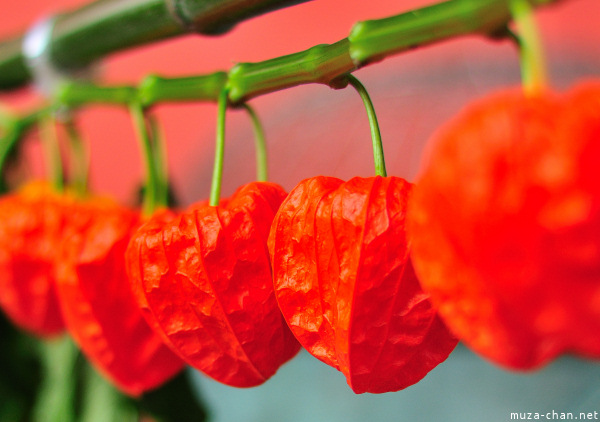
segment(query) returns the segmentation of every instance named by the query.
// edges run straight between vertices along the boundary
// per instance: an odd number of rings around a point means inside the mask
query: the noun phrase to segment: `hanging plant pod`
[[[431,141],[429,155],[417,183],[410,207],[410,229],[415,267],[422,284],[451,330],[477,352],[495,362],[508,367],[522,369],[537,368],[565,352],[600,358],[600,169],[597,159],[600,155],[600,82],[584,83],[565,94],[544,91],[527,97],[520,89],[499,92],[472,104],[438,131]]]
[[[186,362],[219,382],[236,387],[249,387],[262,384],[299,351],[299,346],[283,320],[273,293],[271,270],[267,246],[267,239],[272,219],[280,203],[286,195],[280,186],[266,182],[253,182],[242,187],[230,198],[217,206],[210,206],[205,202],[192,207],[160,227],[156,221],[150,222],[135,234],[127,251],[128,264],[137,295],[138,301],[148,317],[153,318],[169,341],[171,346]]]
[[[354,178],[346,182],[330,177],[317,177],[305,180],[292,190],[276,215],[269,238],[269,246],[273,264],[275,293],[284,317],[301,344],[314,356],[344,373],[351,388],[357,393],[381,393],[400,390],[416,383],[438,364],[445,360],[456,345],[456,340],[447,330],[432,307],[427,294],[422,291],[412,269],[405,229],[406,205],[412,186],[400,177]]]
[[[65,229],[61,254],[62,258],[57,277],[59,295],[67,328],[83,352],[95,367],[123,391],[130,395],[137,396],[162,384],[181,370],[185,364],[164,344],[161,336],[153,331],[144,318],[135,300],[126,275],[124,254],[131,236],[140,223],[139,214],[105,198],[94,198],[76,202],[69,210],[69,222]]]
[[[50,185],[44,182],[30,182],[16,192],[6,195],[0,199],[0,305],[9,318],[18,326],[35,335],[45,337],[59,334],[64,331],[64,324],[57,298],[54,276],[54,270],[58,257],[58,251],[56,245],[60,243],[64,218],[65,205],[73,201],[71,197],[55,192]]]

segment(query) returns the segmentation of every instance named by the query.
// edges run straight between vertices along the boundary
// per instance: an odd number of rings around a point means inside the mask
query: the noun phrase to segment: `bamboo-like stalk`
[[[193,32],[208,35],[220,34],[226,32],[237,23],[266,12],[304,2],[310,0],[98,0],[79,9],[57,16],[50,41],[52,62],[59,68],[70,69],[79,69],[114,52]],[[26,65],[21,48],[23,36],[17,36],[0,44],[0,90],[12,89],[28,83],[32,77]]]
[[[148,77],[138,86],[104,87],[88,84],[71,83],[64,86],[58,92],[56,100],[66,105],[77,106],[87,103],[116,103],[128,104],[133,98],[147,106],[162,102],[185,101],[216,101],[223,89],[227,86],[229,104],[239,104],[258,96],[279,90],[308,83],[321,83],[336,88],[344,88],[348,82],[345,76],[361,67],[416,47],[470,34],[482,34],[488,36],[497,36],[502,33],[508,34],[507,27],[512,18],[508,0],[450,0],[388,18],[356,23],[348,37],[330,45],[318,45],[303,51],[255,63],[239,63],[227,72],[222,71],[204,75],[189,76],[180,78],[163,78],[152,75]],[[561,0],[529,0],[536,7],[556,2]]]
[[[317,81],[332,84],[337,76],[388,56],[420,46],[463,35],[480,33],[492,36],[503,29],[511,19],[510,0],[450,0],[384,19],[360,22],[356,25],[348,38],[328,46],[315,46],[307,51],[259,63],[237,65],[229,74],[233,84],[230,97],[236,101],[298,84]],[[58,16],[50,42],[52,60],[58,68],[77,69],[114,52],[188,33],[217,34],[225,32],[238,22],[271,10],[305,2],[310,0],[97,0],[83,8]],[[22,36],[0,43],[0,91],[28,84],[31,77],[22,54]],[[528,0],[533,8],[565,0]]]

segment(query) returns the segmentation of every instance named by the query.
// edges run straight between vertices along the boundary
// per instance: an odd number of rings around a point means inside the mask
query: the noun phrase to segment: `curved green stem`
[[[212,206],[218,206],[220,198],[221,185],[224,159],[225,139],[225,120],[228,102],[228,96],[229,92],[227,88],[222,90],[219,96],[218,103],[216,138],[215,156],[209,204]]]
[[[516,37],[519,48],[522,80],[525,92],[530,95],[538,93],[547,86],[548,80],[546,62],[543,48],[532,5],[526,0],[510,0],[510,9],[513,16],[517,31]]]
[[[247,111],[252,121],[255,139],[256,159],[256,177],[258,181],[268,181],[268,166],[267,151],[264,130],[259,118],[253,108],[244,102],[244,107]]]
[[[157,206],[158,177],[157,176],[152,144],[148,131],[147,122],[143,108],[139,102],[132,102],[129,107],[144,163],[145,169],[145,184],[143,206],[143,213],[149,215],[153,213]]]
[[[61,155],[60,144],[56,131],[55,120],[51,112],[41,118],[40,126],[41,136],[45,154],[47,170],[47,173],[52,185],[56,191],[61,192],[64,190],[64,178],[63,163]]]
[[[387,177],[382,141],[379,126],[373,104],[367,91],[363,84],[358,79],[352,75],[348,75],[348,81],[350,85],[354,87],[361,97],[366,109],[369,121],[372,139],[375,165],[375,174],[384,177]]]

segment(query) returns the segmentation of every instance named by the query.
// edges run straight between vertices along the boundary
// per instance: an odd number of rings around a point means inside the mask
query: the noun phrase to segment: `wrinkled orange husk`
[[[9,194],[0,199],[0,305],[9,318],[19,327],[37,336],[45,337],[59,334],[64,331],[64,324],[56,295],[54,276],[54,268],[57,257],[57,245],[60,241],[63,222],[64,203],[70,201],[68,196],[57,193],[45,182],[30,182],[17,192]]]
[[[344,373],[351,388],[357,393],[380,393],[400,390],[416,383],[450,354],[457,342],[439,319],[415,278],[410,259],[405,230],[406,205],[411,186],[401,178],[354,178],[347,182],[332,177],[316,177],[302,181],[285,200],[275,218],[269,238],[269,244],[273,265],[275,293],[281,309],[292,331],[303,346],[316,357]]]
[[[170,339],[161,328],[149,307],[143,287],[142,278],[145,270],[142,266],[144,262],[140,258],[146,237],[155,235],[161,231],[164,225],[176,218],[177,213],[170,209],[160,209],[152,214],[132,235],[125,253],[125,265],[129,283],[135,300],[143,314],[146,321],[152,328],[157,333],[163,338],[163,342],[177,354],[177,349],[172,343]],[[148,259],[153,260],[150,256]]]
[[[120,389],[129,395],[136,396],[161,385],[181,370],[185,364],[163,342],[161,336],[153,331],[146,322],[135,300],[126,275],[124,254],[131,235],[140,223],[138,213],[120,206],[109,200],[95,198],[75,205],[71,210],[62,250],[62,263],[59,267],[57,279],[59,296],[68,330],[91,363]]]
[[[410,205],[410,232],[413,244],[413,259],[419,277],[448,326],[475,351],[497,363],[511,368],[526,369],[539,367],[563,353],[574,353],[598,359],[600,354],[600,81],[580,86],[564,96],[548,92],[527,99],[520,90],[497,93],[470,106],[438,132],[431,141],[429,154]]]
[[[271,222],[278,207],[286,194],[281,187],[271,183],[257,182],[243,186],[225,203],[213,208],[204,203],[191,208],[166,223],[149,223],[135,234],[127,252],[130,274],[139,274],[130,280],[141,285],[135,288],[139,304],[170,341],[171,346],[189,364],[217,381],[236,387],[249,387],[261,384],[273,375],[281,365],[296,355],[300,347],[283,320],[273,293],[271,270],[266,242]]]

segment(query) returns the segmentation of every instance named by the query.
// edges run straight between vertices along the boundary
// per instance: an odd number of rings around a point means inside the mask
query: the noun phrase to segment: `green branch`
[[[308,1],[309,0],[98,0],[79,9],[57,16],[50,41],[52,62],[59,68],[68,70],[79,69],[114,52],[190,33],[198,33],[208,35],[221,34],[232,28],[236,23],[273,10]],[[31,75],[25,63],[21,45],[24,36],[17,36],[0,44],[0,90],[15,88],[31,82]]]
[[[461,36],[475,34],[490,36],[501,34],[512,19],[512,15],[510,5],[512,0],[450,0],[412,11],[385,19],[366,21],[357,23],[353,28],[349,37],[351,46],[350,53],[352,57],[356,62],[364,64],[380,60],[390,55],[444,40]],[[532,7],[542,6],[557,3],[562,0],[527,0]]]
[[[129,104],[134,97],[146,107],[161,102],[188,101],[217,101],[222,90],[227,86],[229,104],[241,104],[255,97],[302,84],[319,83],[342,89],[347,83],[346,75],[366,65],[417,47],[471,34],[476,34],[494,37],[507,33],[506,29],[512,18],[509,0],[450,0],[388,18],[356,23],[348,37],[330,45],[317,45],[307,50],[257,63],[239,63],[228,72],[223,71],[205,75],[169,79],[153,76],[146,78],[137,88],[128,86],[103,88],[93,85],[70,83],[58,91],[58,101],[71,106],[97,102]],[[529,0],[534,7],[558,2],[560,0]]]
[[[231,105],[242,104],[252,98],[283,89],[309,83],[319,83],[342,89],[348,82],[346,75],[366,65],[420,46],[471,34],[476,34],[494,37],[511,35],[507,28],[512,19],[510,7],[511,0],[450,0],[388,18],[356,23],[348,37],[330,45],[319,45],[304,51],[256,63],[239,63],[228,72],[222,71],[204,75],[174,78],[164,78],[153,75],[144,79],[139,86],[103,86],[70,82],[58,88],[53,99],[59,105],[76,107],[92,103],[119,104],[125,106],[136,103],[146,108],[158,103],[181,101],[217,101],[224,90],[228,92],[227,102]],[[0,122],[5,131],[0,147],[0,165],[8,152],[18,140],[14,128]],[[15,75],[10,72],[3,74],[4,52],[15,48],[13,43],[0,44],[0,89],[4,76]],[[21,134],[30,126],[33,113],[15,121]],[[562,0],[527,0],[534,7],[557,3]],[[262,1],[266,3],[283,5],[284,1]],[[225,0],[212,0],[211,5]],[[142,3],[148,0],[137,0]]]

